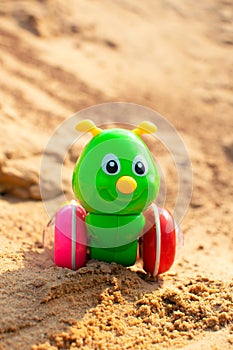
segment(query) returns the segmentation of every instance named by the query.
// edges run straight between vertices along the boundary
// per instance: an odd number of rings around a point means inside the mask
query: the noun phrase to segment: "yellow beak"
[[[129,194],[133,193],[136,189],[137,187],[137,183],[132,177],[128,176],[123,176],[119,178],[116,184],[117,190],[120,192],[124,194]]]

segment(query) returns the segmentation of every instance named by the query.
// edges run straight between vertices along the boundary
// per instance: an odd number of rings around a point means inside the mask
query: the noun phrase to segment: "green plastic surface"
[[[91,258],[110,262],[114,261],[123,265],[128,266],[132,265],[136,262],[137,248],[137,239],[143,228],[146,220],[142,214],[136,215],[126,215],[122,216],[110,215],[104,215],[89,213],[86,218],[87,229],[89,240]]]
[[[153,159],[147,147],[140,137],[130,131],[122,129],[111,129],[103,131],[92,139],[85,148],[80,157],[76,165],[73,176],[72,183],[73,189],[75,194],[85,209],[89,212],[106,214],[123,215],[136,214],[140,213],[148,207],[154,200],[158,192],[160,183],[158,172]],[[122,176],[131,176],[137,183],[137,187],[133,194],[126,195],[118,192],[116,186],[117,180]],[[106,174],[101,167],[102,161],[107,154],[113,154],[119,159],[120,169],[119,173],[112,175]],[[136,156],[142,156],[145,160],[148,166],[148,173],[144,176],[139,176],[133,172],[133,162]]]

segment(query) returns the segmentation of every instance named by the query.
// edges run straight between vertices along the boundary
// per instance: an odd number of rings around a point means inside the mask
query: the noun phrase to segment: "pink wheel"
[[[86,213],[84,209],[73,200],[72,203],[66,205],[59,209],[55,216],[54,248],[54,261],[57,266],[69,268],[75,270],[85,265],[86,259],[86,241],[87,239],[85,221]]]
[[[176,236],[175,223],[173,218],[170,213],[166,210],[161,208],[157,208],[156,204],[152,204],[144,213],[146,220],[146,227],[148,227],[146,232],[142,238],[142,252],[143,264],[144,270],[154,276],[154,277],[169,270],[173,263],[175,258],[176,250]]]

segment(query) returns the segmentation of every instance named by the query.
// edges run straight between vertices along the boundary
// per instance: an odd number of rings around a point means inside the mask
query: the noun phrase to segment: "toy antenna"
[[[132,130],[132,132],[133,132],[140,137],[144,134],[151,134],[157,131],[157,127],[151,122],[147,121],[144,121],[140,123],[136,129]]]
[[[93,137],[100,134],[102,131],[102,129],[96,127],[96,126],[93,121],[86,119],[88,120],[83,120],[79,122],[76,126],[77,131],[88,132],[92,133],[92,135]]]

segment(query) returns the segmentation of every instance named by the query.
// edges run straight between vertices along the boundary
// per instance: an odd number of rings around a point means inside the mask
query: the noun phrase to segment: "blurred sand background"
[[[178,0],[82,0],[52,1],[0,0],[0,199],[0,349],[166,349],[203,349],[207,350],[230,349],[233,345],[232,309],[233,235],[232,231],[233,197],[232,175],[233,167],[233,53],[233,8],[231,0],[182,1]],[[41,243],[41,236],[48,219],[42,203],[38,184],[41,155],[46,144],[57,126],[68,117],[83,108],[109,101],[121,101],[137,103],[154,109],[168,119],[176,128],[185,141],[192,161],[194,174],[194,189],[190,207],[181,225],[185,235],[185,245],[178,262],[171,270],[156,281],[147,280],[142,274],[119,266],[100,263],[90,263],[80,271],[74,272],[52,266],[46,258]],[[65,164],[65,189],[69,192],[69,178],[79,149],[69,154]],[[168,185],[171,195],[177,181],[170,171]]]

